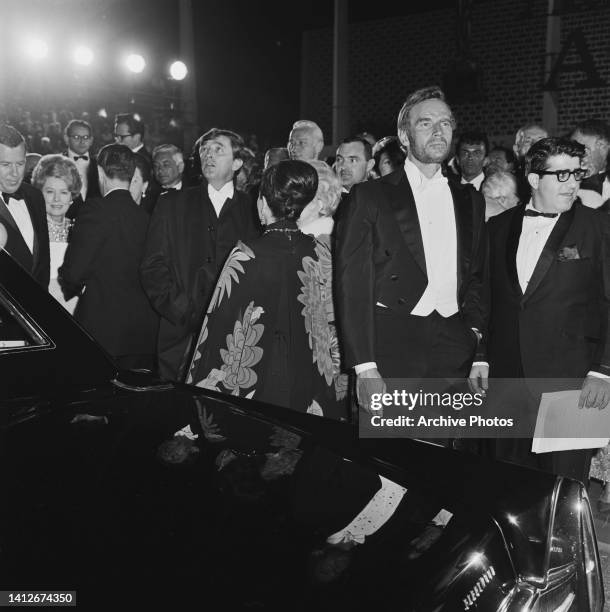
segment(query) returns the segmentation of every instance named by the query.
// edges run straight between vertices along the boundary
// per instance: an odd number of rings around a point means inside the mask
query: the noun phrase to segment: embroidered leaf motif
[[[239,395],[240,389],[245,389],[255,386],[258,377],[252,368],[261,360],[264,351],[257,345],[264,331],[264,325],[259,323],[253,324],[253,314],[256,320],[264,311],[259,307],[255,308],[253,300],[248,306],[241,320],[236,320],[232,334],[227,335],[227,349],[221,349],[220,353],[223,363],[221,370],[226,374],[222,382],[223,386],[235,395]]]
[[[244,274],[244,270],[241,263],[255,258],[254,252],[246,245],[239,240],[237,245],[231,252],[227,258],[221,272],[212,297],[209,304],[207,313],[211,313],[222,300],[225,295],[230,296],[231,292],[232,280],[239,284],[238,273]]]
[[[226,373],[220,370],[216,369],[212,369],[206,378],[196,383],[197,387],[205,388],[215,390],[219,392],[218,383],[225,379]]]
[[[305,327],[309,337],[309,345],[312,350],[313,360],[317,367],[320,374],[324,376],[326,383],[330,386],[333,381],[334,370],[332,354],[332,346],[336,339],[333,340],[330,322],[333,318],[332,287],[331,283],[332,273],[332,267],[329,248],[323,244],[317,241],[316,246],[317,261],[308,256],[303,258],[302,262],[303,270],[297,272],[302,285],[298,299],[304,306],[301,312],[304,318]]]

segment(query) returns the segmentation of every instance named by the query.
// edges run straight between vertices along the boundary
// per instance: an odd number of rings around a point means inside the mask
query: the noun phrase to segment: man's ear
[[[234,174],[238,172],[241,168],[243,165],[243,160],[239,159],[235,158],[237,159],[234,159],[232,165],[232,169]]]
[[[177,163],[177,165],[178,171],[182,174],[184,170],[185,164],[184,160],[182,160]]]
[[[65,145],[69,147],[69,139],[67,135],[68,134],[64,134],[63,136],[63,140],[65,144]]]
[[[366,165],[367,170],[367,174],[368,174],[372,171],[375,164],[375,160],[376,159],[372,158],[371,159],[367,161],[367,167]]]
[[[533,189],[537,190],[539,185],[540,177],[538,174],[530,172],[527,176],[527,180],[532,189]]]

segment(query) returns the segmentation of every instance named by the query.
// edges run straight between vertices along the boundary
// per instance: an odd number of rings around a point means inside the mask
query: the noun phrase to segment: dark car
[[[141,609],[264,610],[396,610],[434,612],[459,610],[601,612],[604,602],[599,559],[588,498],[583,484],[414,440],[358,441],[354,426],[185,385],[168,384],[142,372],[121,372],[91,337],[4,252],[0,252],[0,589],[12,593],[76,591],[76,604],[83,609]],[[379,475],[407,488],[405,500],[377,533],[321,569],[328,535],[347,523],[370,499],[368,484],[379,482]],[[442,507],[454,513],[438,541],[414,560],[410,542],[424,531],[431,516]]]

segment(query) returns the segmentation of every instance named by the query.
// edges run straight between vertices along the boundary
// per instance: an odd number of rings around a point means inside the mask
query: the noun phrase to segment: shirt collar
[[[142,142],[141,144],[136,147],[133,149],[132,150],[133,153],[136,153],[140,151],[144,146]]]
[[[68,150],[68,157],[72,159],[73,159],[77,157],[82,157],[82,155],[74,152],[73,150],[69,149]],[[83,154],[89,158],[90,158],[89,152]]]
[[[558,213],[556,217],[550,218],[552,217],[544,217],[540,216],[536,217],[528,217],[531,219],[538,219],[538,220],[542,219],[546,221],[554,221],[559,218],[559,217],[561,213]],[[525,210],[535,210],[537,211],[533,204],[533,200],[531,197],[528,203],[525,208]],[[539,211],[537,212],[541,212],[543,211]]]
[[[461,184],[470,184],[474,186],[477,190],[481,188],[480,187],[485,177],[484,173],[482,171],[480,174],[470,180],[467,180],[462,177],[461,180]]]
[[[228,181],[220,190],[216,190],[212,185],[208,183],[208,194],[210,199],[215,198],[221,198],[223,195],[225,199],[229,199],[233,198],[234,194],[234,186],[233,181]]]
[[[426,187],[427,185],[435,183],[447,183],[447,178],[443,175],[440,167],[433,177],[427,178],[413,162],[407,157],[405,161],[404,167],[407,178],[412,188],[422,189]]]

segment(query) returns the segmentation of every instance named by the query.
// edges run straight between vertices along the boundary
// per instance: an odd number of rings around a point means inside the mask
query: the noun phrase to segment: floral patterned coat
[[[267,226],[265,233],[248,245],[239,242],[225,262],[207,311],[185,382],[234,395],[251,398],[303,412],[308,412],[337,419],[347,419],[347,376],[340,373],[339,355],[332,297],[332,264],[329,241],[317,240],[298,231],[295,224],[283,221]]]

